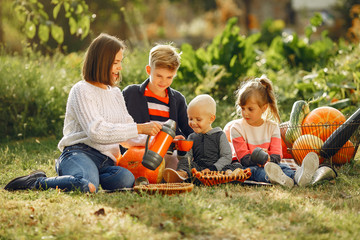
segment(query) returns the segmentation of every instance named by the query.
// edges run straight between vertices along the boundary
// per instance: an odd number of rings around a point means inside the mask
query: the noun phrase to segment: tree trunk
[[[4,41],[3,35],[3,31],[2,18],[3,18],[2,13],[2,0],[0,0],[0,43],[3,43]]]

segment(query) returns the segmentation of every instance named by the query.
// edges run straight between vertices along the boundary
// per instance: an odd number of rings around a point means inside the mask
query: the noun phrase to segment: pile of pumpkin
[[[332,107],[325,106],[323,107],[319,107],[311,111],[307,102],[302,100],[300,100],[295,102],[292,108],[289,121],[281,123],[280,125],[283,154],[283,158],[294,158],[297,164],[301,165],[303,158],[310,152],[316,152],[319,156],[320,165],[324,161],[324,157],[320,153],[323,146],[330,136],[332,138],[342,138],[341,133],[337,136],[331,136],[337,128],[343,124],[346,120],[345,116],[338,110]],[[329,146],[340,149],[331,158],[332,164],[340,165],[349,162],[353,158],[355,150],[354,144],[350,140],[346,140],[345,144],[341,146]],[[331,144],[336,144],[336,141],[331,140]]]

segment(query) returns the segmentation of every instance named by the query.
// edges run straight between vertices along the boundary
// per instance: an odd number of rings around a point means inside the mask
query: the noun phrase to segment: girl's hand
[[[259,167],[264,167],[266,163],[270,162],[270,156],[268,156],[268,159],[263,165],[257,164]]]
[[[162,128],[162,127],[159,123],[155,122],[146,122],[148,123],[138,124],[137,125],[137,129],[139,134],[144,134],[152,136],[154,136],[159,133],[159,132]]]

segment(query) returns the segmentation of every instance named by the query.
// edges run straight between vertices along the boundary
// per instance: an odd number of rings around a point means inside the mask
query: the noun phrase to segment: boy
[[[177,171],[167,168],[165,168],[163,175],[165,182],[181,182],[189,178],[191,169],[194,168],[199,171],[217,171],[221,170],[232,161],[232,154],[230,145],[225,134],[220,127],[212,128],[212,124],[216,117],[216,104],[213,98],[207,94],[203,94],[196,97],[189,103],[187,112],[190,126],[194,131],[187,139],[193,141],[193,148],[184,156],[179,156],[179,162]]]
[[[182,138],[186,137],[193,132],[189,126],[186,112],[187,108],[185,97],[179,92],[170,87],[180,65],[180,53],[178,53],[176,48],[170,45],[159,44],[152,48],[149,55],[149,65],[146,66],[146,73],[150,76],[142,84],[130,85],[126,87],[123,91],[124,98],[126,103],[127,110],[133,118],[136,123],[143,123],[152,121],[156,121],[162,123],[169,119],[176,121],[176,135],[180,135],[185,137],[175,137],[177,138]],[[176,169],[178,160],[175,154],[173,155],[167,154],[165,157],[165,166]]]

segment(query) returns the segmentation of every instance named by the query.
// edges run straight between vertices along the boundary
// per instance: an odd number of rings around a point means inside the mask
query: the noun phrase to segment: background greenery
[[[239,29],[236,25],[237,19],[230,19],[223,32],[218,35],[209,45],[195,49],[190,44],[184,44],[180,47],[182,52],[182,63],[172,87],[182,92],[189,102],[195,95],[202,93],[209,93],[218,101],[218,112],[215,124],[223,127],[229,121],[236,118],[234,92],[244,80],[250,77],[258,77],[265,74],[273,81],[278,98],[278,102],[282,121],[287,121],[294,101],[301,99],[311,102],[310,108],[327,105],[336,107],[346,115],[353,113],[360,105],[360,64],[358,60],[360,56],[360,47],[356,44],[347,43],[343,40],[336,42],[327,37],[327,31],[322,32],[322,39],[311,41],[312,34],[322,22],[320,14],[316,14],[306,28],[312,30],[307,32],[307,38],[301,39],[296,33],[288,34],[282,32],[281,25],[270,38],[263,35],[270,31],[269,27],[276,24],[265,23],[262,32],[245,37],[239,34]],[[42,55],[40,51],[33,51],[33,47],[25,46],[21,54],[10,54],[3,48],[0,53],[0,121],[0,136],[1,140],[22,139],[32,136],[51,136],[61,137],[67,95],[72,85],[81,79],[81,67],[83,52],[64,54],[57,52],[52,56]],[[123,65],[121,88],[129,84],[140,83],[146,78],[145,67],[147,63],[149,47],[130,48],[126,53],[126,60]]]
[[[128,192],[85,194],[78,192],[65,193],[57,190],[8,192],[0,188],[0,239],[216,239],[360,239],[360,205],[360,158],[359,151],[354,161],[337,168],[338,176],[335,181],[325,181],[318,185],[302,188],[285,189],[279,186],[262,187],[227,184],[211,187],[196,187],[188,194],[169,196],[139,194]],[[0,185],[4,186],[11,179],[41,168],[51,177],[57,175],[54,169],[54,161],[60,154],[56,146],[61,137],[67,96],[72,85],[81,79],[81,66],[84,50],[92,36],[92,32],[101,31],[104,24],[112,25],[116,23],[113,28],[123,28],[125,18],[130,27],[121,37],[125,39],[137,38],[139,45],[129,40],[120,87],[141,82],[146,78],[145,67],[147,63],[150,45],[146,38],[130,32],[141,25],[143,9],[147,7],[142,0],[131,1],[117,0],[88,1],[91,9],[97,9],[97,23],[92,24],[92,18],[83,0],[52,0],[50,5],[48,0],[22,0],[10,1],[2,0],[0,7],[18,6],[24,3],[25,8],[19,7],[16,14],[10,11],[2,11],[5,16],[3,23],[12,48],[26,38],[28,40],[14,52],[7,45],[0,50],[0,158]],[[293,102],[300,99],[311,101],[310,108],[326,105],[334,106],[347,115],[359,108],[360,48],[358,43],[330,39],[326,31],[319,33],[322,23],[321,16],[315,15],[309,26],[305,26],[305,37],[284,31],[285,22],[269,20],[264,23],[260,32],[249,36],[240,35],[236,19],[230,19],[222,32],[208,44],[198,47],[188,44],[181,44],[182,65],[172,86],[183,93],[189,102],[197,93],[210,93],[218,102],[217,120],[214,124],[222,127],[236,116],[234,102],[234,92],[243,81],[250,77],[258,77],[265,73],[273,82],[276,90],[282,120],[287,122]],[[346,21],[352,25],[348,12],[355,0],[348,0],[344,6]],[[138,7],[133,12],[118,8],[119,2]],[[213,7],[215,0],[203,1],[201,8]],[[33,15],[23,22],[19,22],[17,17],[27,16],[27,10]],[[90,34],[86,36],[80,29],[88,27],[91,22]],[[32,37],[34,24],[42,28]],[[171,0],[179,4],[196,1]],[[18,33],[16,28],[22,28],[24,32]],[[314,31],[322,38],[314,38]]]

